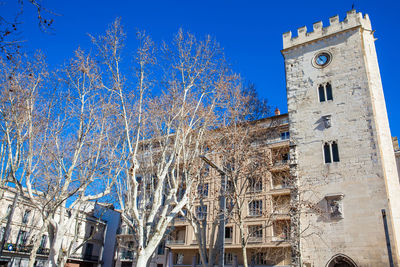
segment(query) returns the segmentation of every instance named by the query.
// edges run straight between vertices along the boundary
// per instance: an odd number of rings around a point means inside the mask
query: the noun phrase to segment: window
[[[325,83],[327,84],[323,84],[319,85],[318,89],[319,99],[320,102],[324,102],[326,101],[333,100],[332,89],[332,87],[330,83]]]
[[[288,130],[287,132],[282,132],[281,135],[281,140],[288,140],[290,138],[290,134]]]
[[[250,202],[249,203],[249,215],[252,216],[261,216],[262,214],[262,200],[254,200]]]
[[[207,197],[208,196],[208,192],[209,184],[207,183],[201,183],[203,184],[199,184],[197,188],[198,196],[201,197],[199,196],[203,197]]]
[[[202,264],[201,257],[199,253],[197,253],[196,258],[196,263],[197,265],[201,265]]]
[[[290,159],[289,153],[286,153],[282,155],[282,159],[285,163],[286,162]]]
[[[224,255],[224,263],[227,264],[232,264],[233,262],[233,254],[230,252],[226,252]]]
[[[201,220],[206,219],[207,215],[207,206],[205,205],[203,206],[197,206],[196,209],[196,216],[198,220]]]
[[[29,217],[31,211],[30,210],[26,210],[23,217],[22,222],[23,223],[25,224],[28,223]]]
[[[164,255],[165,253],[165,243],[163,240],[158,246],[157,250],[157,254],[160,255]]]
[[[248,233],[251,241],[262,241],[263,233],[262,225],[252,225],[248,227]]]
[[[175,256],[175,264],[179,265],[183,264],[184,256],[184,254],[182,253],[177,253]]]
[[[91,243],[87,243],[86,246],[85,252],[85,256],[92,256],[93,250],[93,244]]]
[[[13,205],[8,205],[6,213],[5,219],[9,219],[8,218],[11,212],[12,206]]]
[[[233,227],[225,227],[225,240],[232,241],[233,235]]]
[[[266,255],[263,254],[265,253],[256,253],[252,254],[252,261],[251,259],[252,264],[262,265],[267,264]]]
[[[288,240],[290,237],[290,221],[284,220],[279,220],[275,222],[274,221],[273,227],[274,237],[275,237],[277,241]]]
[[[334,142],[325,142],[324,145],[323,149],[324,153],[324,157],[325,163],[339,162],[340,161],[339,156],[338,146],[336,141],[332,141]]]
[[[27,241],[28,236],[26,231],[24,231],[20,230],[17,237],[17,242],[16,242],[18,247],[22,246],[26,246],[25,245]]]
[[[45,235],[43,235],[41,239],[40,248],[45,248],[46,246],[47,240],[47,236]]]
[[[205,176],[205,177],[209,175],[210,170],[210,166],[207,164],[205,164],[203,168],[203,176]]]
[[[1,227],[0,230],[0,240],[2,240],[4,236],[5,232],[5,227]]]
[[[253,192],[253,193],[257,192],[261,192],[263,187],[262,184],[262,179],[260,178],[250,178],[249,181],[249,192]]]

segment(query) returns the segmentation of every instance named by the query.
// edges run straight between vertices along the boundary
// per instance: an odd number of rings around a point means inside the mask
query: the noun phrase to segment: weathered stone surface
[[[323,28],[320,22],[313,24],[314,31],[308,34],[305,27],[298,29],[298,37],[292,38],[291,32],[283,34],[285,66],[286,70],[288,109],[291,141],[294,145],[291,154],[299,185],[300,201],[313,203],[313,208],[302,210],[300,220],[302,237],[301,242],[302,261],[316,267],[325,266],[335,254],[343,254],[349,257],[359,266],[389,266],[384,228],[381,210],[385,209],[388,214],[393,254],[393,259],[397,259],[400,237],[400,188],[382,86],[374,43],[374,38],[369,18],[352,10],[341,23],[337,16],[330,19],[330,26]],[[341,204],[343,218],[330,218],[326,195],[342,194]],[[324,163],[323,147],[324,143],[334,141],[338,144],[340,162]],[[328,82],[332,85],[333,100],[320,102],[318,94],[318,86]],[[315,57],[321,50],[332,54],[332,60],[326,67],[318,68],[312,63]],[[330,115],[331,127],[321,127],[321,117]],[[319,207],[317,213],[315,207]]]

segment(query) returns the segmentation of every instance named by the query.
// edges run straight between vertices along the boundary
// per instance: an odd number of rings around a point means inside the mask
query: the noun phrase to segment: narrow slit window
[[[338,146],[336,142],[333,142],[332,145],[332,150],[333,162],[339,162],[339,157]]]
[[[328,83],[326,85],[326,99],[329,100],[333,100],[332,89],[331,85],[332,84]]]
[[[329,143],[325,143],[324,146],[324,153],[325,163],[330,163],[332,162],[331,157],[330,151],[330,147]]]
[[[319,92],[319,98],[320,102],[324,102],[325,100],[325,93],[324,86],[322,85],[320,85],[318,90]]]

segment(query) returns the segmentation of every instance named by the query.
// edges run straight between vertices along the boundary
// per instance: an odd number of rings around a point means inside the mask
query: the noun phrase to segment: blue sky
[[[40,49],[44,52],[51,67],[56,67],[69,57],[78,46],[88,50],[90,43],[87,33],[95,35],[103,33],[108,24],[120,16],[128,34],[128,49],[135,49],[135,29],[146,30],[155,41],[169,39],[180,27],[202,37],[207,34],[214,36],[224,49],[227,56],[234,69],[246,79],[255,83],[261,96],[266,97],[271,105],[279,107],[283,112],[287,112],[284,65],[281,53],[282,45],[282,33],[291,30],[295,33],[297,28],[305,25],[312,30],[312,23],[322,20],[326,27],[329,17],[338,14],[341,21],[354,2],[356,10],[369,14],[377,39],[376,44],[392,135],[400,135],[400,109],[397,108],[399,83],[396,79],[398,66],[400,37],[398,33],[398,17],[400,13],[400,1],[375,0],[351,1],[299,1],[207,0],[122,1],[118,0],[110,1],[102,0],[90,1],[80,0],[56,1],[42,0],[43,5],[60,16],[54,17],[55,21],[53,25],[54,31],[50,34],[43,33],[38,29],[32,8],[25,4],[24,23],[21,28],[21,36],[30,50]],[[8,0],[0,9],[1,15],[12,14],[15,10],[14,0]]]

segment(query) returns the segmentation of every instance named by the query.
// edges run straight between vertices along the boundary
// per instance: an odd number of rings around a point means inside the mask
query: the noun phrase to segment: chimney
[[[274,112],[275,116],[280,115],[280,112],[279,108],[276,108]]]

